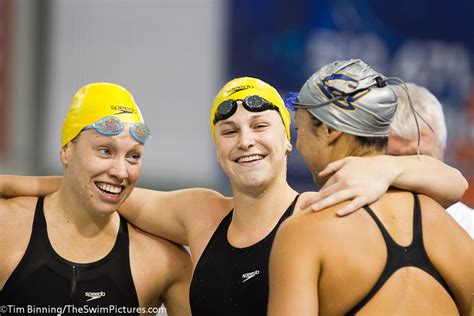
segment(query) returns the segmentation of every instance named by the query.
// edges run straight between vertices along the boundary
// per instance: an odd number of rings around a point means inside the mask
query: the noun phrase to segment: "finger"
[[[348,204],[336,212],[338,216],[345,216],[354,212],[360,209],[364,206],[368,204],[366,196],[359,196],[354,199]]]
[[[333,174],[325,183],[322,187],[321,187],[319,192],[323,191],[324,190],[328,187],[332,185],[333,185],[338,182],[338,178],[337,174]]]
[[[355,191],[356,190],[341,190],[343,191],[338,191],[332,194],[318,202],[312,205],[311,206],[311,210],[315,211],[319,211],[334,205],[353,198],[357,195]]]
[[[321,191],[317,193],[311,193],[310,195],[306,195],[301,201],[301,203],[299,207],[301,209],[305,209],[321,200],[323,198],[320,194]]]
[[[301,209],[305,209],[315,204],[319,201],[323,199],[337,191],[341,189],[340,185],[336,180],[332,180],[333,177],[331,177],[320,190],[319,192],[315,193],[311,193],[310,195],[306,195],[302,200],[300,206]]]
[[[328,185],[325,185],[318,193],[320,199],[326,198],[331,195],[335,193],[344,189],[350,189],[345,187],[340,183],[342,182],[335,182]]]
[[[319,175],[321,177],[325,177],[330,175],[334,173],[343,167],[345,163],[345,159],[341,159],[327,165],[325,169],[320,172]]]

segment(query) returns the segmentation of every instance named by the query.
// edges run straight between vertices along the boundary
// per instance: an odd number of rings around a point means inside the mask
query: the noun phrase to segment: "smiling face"
[[[222,168],[230,180],[234,190],[259,193],[277,180],[286,181],[286,172],[287,154],[291,149],[282,120],[278,112],[274,110],[268,110],[261,112],[249,112],[239,103],[236,113],[229,118],[218,122],[215,129],[216,148],[218,159]]]
[[[103,136],[92,130],[82,131],[76,139],[62,148],[61,153],[61,160],[64,166],[64,183],[69,189],[75,201],[81,204],[85,210],[96,215],[108,215],[116,211],[129,195],[138,180],[141,170],[141,157],[145,148],[131,137],[127,130],[116,136]]]

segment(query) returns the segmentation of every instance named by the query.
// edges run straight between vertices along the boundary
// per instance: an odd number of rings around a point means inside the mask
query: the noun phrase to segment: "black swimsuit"
[[[385,241],[387,249],[387,260],[383,271],[376,283],[366,296],[353,308],[346,315],[353,315],[360,311],[380,289],[393,273],[402,268],[411,266],[416,267],[426,272],[438,281],[446,290],[450,295],[454,302],[454,296],[451,290],[445,281],[430,261],[426,253],[423,242],[421,211],[418,196],[414,194],[413,236],[413,240],[409,246],[402,246],[396,243],[391,237],[383,225],[371,209],[367,206],[363,207],[373,219],[379,228]]]
[[[233,210],[224,218],[214,233],[203,253],[195,269],[190,290],[190,303],[193,316],[230,315],[249,316],[254,315],[265,316],[267,311],[269,285],[268,278],[268,268],[270,251],[276,232],[281,223],[292,214],[298,197],[296,197],[292,203],[281,217],[278,223],[267,236],[256,244],[243,248],[235,248],[228,242],[227,235],[228,229],[232,219]]]
[[[62,307],[68,305],[74,305],[74,307],[107,307],[111,305],[131,313],[137,311],[130,309],[139,307],[138,299],[131,273],[129,257],[129,247],[128,226],[125,219],[120,218],[120,226],[115,243],[111,251],[103,258],[93,263],[81,264],[71,262],[64,259],[55,252],[48,238],[46,223],[43,210],[43,200],[42,196],[37,203],[34,218],[31,237],[26,251],[20,262],[7,281],[0,294],[0,305],[13,305],[26,308],[30,306],[43,307]],[[102,315],[125,314],[111,310],[103,310]],[[74,314],[74,309],[65,310],[66,314]],[[98,310],[89,313],[96,315],[101,314]],[[47,312],[40,315],[56,314]]]

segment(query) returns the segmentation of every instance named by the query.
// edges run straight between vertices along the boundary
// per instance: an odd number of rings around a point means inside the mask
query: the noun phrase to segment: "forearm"
[[[429,196],[445,207],[449,206],[461,199],[467,189],[468,185],[466,180],[458,170],[445,164],[438,160],[429,156],[422,155],[418,156],[400,156],[396,157],[390,156],[385,156],[389,161],[389,165],[393,166],[398,171],[398,175],[393,182],[392,186],[407,190],[418,192]]]
[[[56,191],[60,188],[62,180],[62,176],[49,176],[41,177],[25,176],[3,175],[0,178],[0,198],[11,198],[21,196],[44,196],[52,193]]]
[[[135,188],[132,193],[123,204],[119,207],[119,213],[124,216],[127,220],[146,232],[180,244],[188,245],[187,233],[181,219],[182,213],[184,209],[176,205],[176,201],[180,201],[181,199],[185,199],[185,196],[181,196],[178,191],[172,191],[168,192],[158,191],[140,188]]]

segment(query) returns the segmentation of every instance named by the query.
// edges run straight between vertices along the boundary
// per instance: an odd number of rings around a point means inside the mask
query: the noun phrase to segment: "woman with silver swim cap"
[[[336,213],[345,203],[329,207],[321,212],[302,212],[287,220],[280,228],[275,239],[270,261],[270,290],[269,315],[315,315],[319,314],[353,315],[359,312],[368,314],[445,315],[469,314],[473,282],[472,265],[472,241],[465,231],[456,224],[442,206],[428,196],[396,189],[391,189],[362,210],[341,219],[336,218]],[[397,96],[386,83],[394,80],[384,77],[360,60],[336,61],[323,67],[310,77],[298,93],[290,96],[288,103],[296,109],[295,120],[298,131],[297,147],[317,182],[322,185],[328,180],[320,171],[333,161],[350,155],[364,157],[382,154],[387,146],[390,123],[396,110]],[[414,162],[424,163],[414,155]]]

